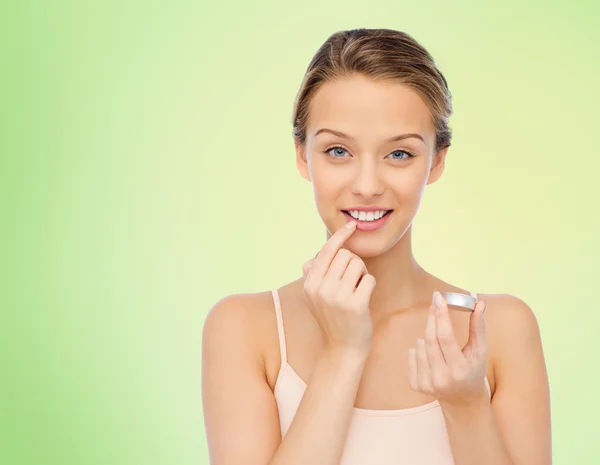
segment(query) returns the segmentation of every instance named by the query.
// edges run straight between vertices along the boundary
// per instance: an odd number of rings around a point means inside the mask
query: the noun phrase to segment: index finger
[[[311,270],[315,275],[324,276],[326,273],[333,259],[346,240],[349,238],[356,229],[356,221],[351,221],[338,229],[326,242],[318,253]]]

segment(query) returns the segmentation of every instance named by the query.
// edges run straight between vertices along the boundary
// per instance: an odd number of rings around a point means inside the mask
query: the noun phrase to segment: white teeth
[[[384,210],[371,212],[358,211],[354,210],[349,212],[352,217],[361,221],[374,221],[379,219],[384,216],[388,212]]]

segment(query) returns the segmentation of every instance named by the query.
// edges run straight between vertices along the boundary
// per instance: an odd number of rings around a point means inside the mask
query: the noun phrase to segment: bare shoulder
[[[271,292],[269,291],[254,293],[246,293],[234,294],[223,297],[214,304],[209,311],[205,321],[205,327],[228,322],[231,323],[244,319],[246,323],[256,315],[265,304],[267,300],[271,298]]]
[[[480,294],[479,299],[486,301],[487,305],[485,316],[490,361],[493,368],[494,385],[501,383],[505,374],[512,368],[525,361],[527,357],[536,356],[538,365],[544,365],[541,335],[537,317],[532,307],[521,298],[508,294]]]
[[[520,341],[524,342],[539,338],[539,327],[537,318],[534,311],[529,304],[520,298],[509,294],[479,294],[479,299],[483,300],[487,303],[487,307],[485,316],[487,324],[488,337],[491,342],[511,341],[516,342]]]
[[[260,339],[260,335],[264,330],[263,322],[273,304],[271,291],[263,291],[265,292],[232,294],[224,297],[217,301],[209,311],[203,326],[203,340],[206,345],[210,345],[213,338],[217,338],[222,342],[225,338],[229,342],[235,341],[255,346]]]

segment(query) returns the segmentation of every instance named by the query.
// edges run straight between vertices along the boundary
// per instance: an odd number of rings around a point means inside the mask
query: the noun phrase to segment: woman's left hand
[[[455,337],[448,307],[442,295],[437,290],[434,294],[427,322],[424,339],[419,339],[416,345],[408,351],[408,378],[412,390],[434,396],[442,403],[453,405],[464,405],[473,403],[487,397],[485,382],[488,358],[488,348],[484,315],[486,305],[486,301],[479,301],[470,317],[469,330],[469,338],[467,344],[461,349]]]

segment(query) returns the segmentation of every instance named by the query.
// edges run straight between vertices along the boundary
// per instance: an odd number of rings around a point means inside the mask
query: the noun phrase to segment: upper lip
[[[345,209],[342,211],[362,211],[366,212],[379,211],[388,211],[392,209],[376,205],[358,205],[360,206],[356,206]]]

